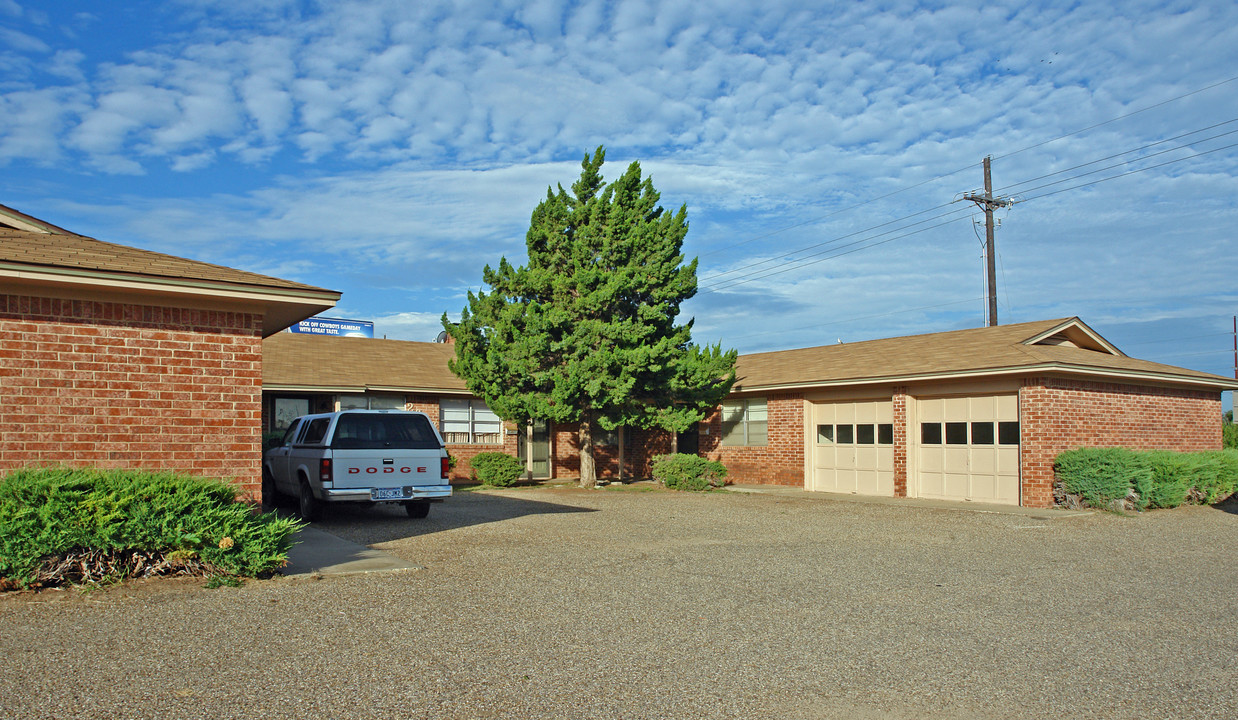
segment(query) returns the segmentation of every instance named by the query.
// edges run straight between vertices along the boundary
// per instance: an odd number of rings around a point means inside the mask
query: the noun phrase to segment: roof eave
[[[261,389],[265,392],[337,393],[363,393],[367,391],[378,392],[393,392],[448,395],[472,396],[471,392],[466,389],[417,386],[339,385],[326,385],[279,383],[268,383],[264,382]]]
[[[1108,369],[1088,366],[1054,362],[978,370],[966,370],[953,372],[910,374],[792,383],[785,383],[754,386],[735,385],[731,393],[765,392],[897,383],[927,382],[939,380],[952,380],[996,377],[1016,374],[1057,372],[1125,380],[1146,380],[1218,390],[1238,390],[1238,380],[1231,381],[1224,378],[1213,379],[1150,371]]]
[[[191,298],[222,299],[261,306],[264,317],[262,336],[268,337],[300,321],[334,307],[341,295],[337,292],[318,288],[285,288],[270,286],[245,285],[214,281],[127,275],[126,274],[54,268],[33,269],[28,266],[12,263],[0,263],[0,277],[34,285],[75,286],[81,288]]]

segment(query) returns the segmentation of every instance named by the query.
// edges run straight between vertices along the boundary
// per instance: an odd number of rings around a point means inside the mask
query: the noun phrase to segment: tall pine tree
[[[529,265],[515,268],[503,257],[496,271],[487,265],[483,277],[491,292],[470,293],[459,324],[442,323],[455,342],[456,356],[449,367],[502,418],[522,423],[541,418],[560,423],[578,422],[582,486],[595,485],[594,427],[610,430],[622,426],[682,432],[722,399],[733,384],[736,352],[716,346],[702,348],[691,343],[692,320],[676,325],[681,303],[696,294],[696,259],[685,265],[681,249],[687,231],[686,206],[671,214],[658,205],[660,195],[635,161],[619,179],[604,187],[601,171],[606,151],[601,147],[582,161],[582,174],[568,194],[560,184],[534,209],[526,239]]]

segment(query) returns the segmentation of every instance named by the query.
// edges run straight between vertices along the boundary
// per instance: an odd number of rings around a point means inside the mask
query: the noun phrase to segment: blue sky
[[[956,198],[982,186],[981,159],[993,155],[994,187],[1023,201],[999,213],[999,317],[1003,323],[1078,315],[1131,355],[1227,375],[1234,373],[1230,333],[1238,301],[1238,141],[1238,9],[1234,2],[1077,2],[821,3],[750,1],[580,2],[185,0],[116,3],[0,0],[0,202],[93,237],[302,281],[344,292],[334,316],[373,320],[379,336],[432,340],[442,312],[457,315],[487,262],[522,261],[529,214],[551,183],[574,181],[583,153],[605,144],[610,178],[638,159],[670,207],[689,206],[688,256],[700,256],[701,293],[684,307],[696,320],[695,338],[751,352],[977,326],[983,323],[983,268],[977,210]]]

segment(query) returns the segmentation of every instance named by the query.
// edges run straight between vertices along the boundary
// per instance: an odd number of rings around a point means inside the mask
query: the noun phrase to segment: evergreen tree
[[[591,487],[596,483],[593,439],[595,427],[611,430],[621,426],[683,431],[721,401],[734,382],[735,351],[715,346],[702,348],[691,343],[692,321],[676,325],[681,303],[696,294],[696,259],[685,265],[681,247],[688,229],[685,206],[670,214],[657,204],[661,197],[635,161],[619,179],[604,187],[601,171],[606,151],[601,147],[582,161],[582,174],[567,193],[560,184],[534,209],[526,238],[528,266],[514,267],[503,257],[496,270],[487,265],[483,277],[491,292],[470,293],[459,324],[442,323],[455,342],[456,354],[449,367],[502,418],[524,423],[539,417],[558,423],[578,422],[582,486]]]

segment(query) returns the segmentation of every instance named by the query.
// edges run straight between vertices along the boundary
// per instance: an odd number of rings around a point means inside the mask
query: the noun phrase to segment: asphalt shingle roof
[[[455,391],[466,391],[466,385],[448,369],[447,362],[454,354],[455,346],[450,344],[326,336],[283,332],[270,336],[263,341],[263,385],[360,388],[373,387]]]
[[[740,356],[737,363],[737,389],[787,385],[826,384],[864,379],[907,378],[918,376],[944,375],[1063,364],[1105,371],[1163,374],[1198,380],[1236,382],[1220,376],[1089,349],[1061,345],[1023,344],[1028,340],[1072,322],[1083,324],[1076,318],[1058,319],[763,353]]]
[[[1025,341],[1071,323],[1083,324],[1075,318],[1042,321],[739,356],[737,367],[737,391],[773,386],[822,384],[970,373],[1067,365],[1105,372],[1149,373],[1172,379],[1238,386],[1238,382],[1220,376],[1088,349],[1059,345],[1025,345]],[[264,384],[292,387],[401,388],[465,392],[466,385],[447,369],[447,362],[454,354],[454,346],[447,344],[279,333],[264,340]]]
[[[88,271],[131,276],[136,280],[156,278],[225,283],[263,289],[300,290],[316,293],[331,292],[318,287],[259,274],[102,241],[65,231],[44,233],[16,229],[0,224],[0,262],[27,266],[33,269]]]

